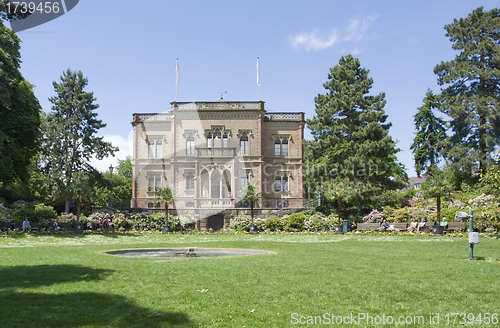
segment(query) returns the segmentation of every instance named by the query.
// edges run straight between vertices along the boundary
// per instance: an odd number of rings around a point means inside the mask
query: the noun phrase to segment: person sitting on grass
[[[407,229],[407,231],[411,232],[415,230],[416,229],[417,229],[418,224],[415,219],[416,218],[412,218],[410,225]]]
[[[417,232],[420,232],[421,230],[426,228],[426,222],[424,218],[422,218],[418,225]]]
[[[441,226],[446,227],[448,226],[448,223],[446,217],[443,217],[442,221],[440,223]]]
[[[23,221],[22,226],[22,232],[26,232],[25,231],[27,228],[29,232],[31,229],[30,223],[28,219],[27,218]]]

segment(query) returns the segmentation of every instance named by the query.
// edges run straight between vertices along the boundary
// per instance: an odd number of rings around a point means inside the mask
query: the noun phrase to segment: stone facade
[[[247,102],[221,101],[214,102],[172,102],[169,113],[133,114],[133,189],[131,206],[135,208],[152,208],[155,200],[154,193],[159,188],[170,187],[174,195],[176,213],[181,216],[190,216],[198,221],[198,229],[228,227],[230,215],[239,209],[244,210],[249,206],[240,202],[241,191],[247,183],[256,183],[261,198],[256,205],[257,213],[264,216],[266,211],[302,209],[304,205],[303,171],[303,139],[305,123],[304,113],[266,113],[263,101]]]

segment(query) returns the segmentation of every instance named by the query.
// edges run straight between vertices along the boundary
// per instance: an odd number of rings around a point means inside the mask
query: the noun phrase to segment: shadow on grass
[[[139,327],[171,327],[194,327],[185,313],[168,312],[159,314],[153,310],[137,306],[133,300],[123,296],[106,293],[80,292],[60,293],[60,291],[71,289],[78,289],[78,284],[94,281],[98,281],[113,273],[113,270],[105,270],[76,265],[37,265],[27,266],[0,267],[0,327],[71,327],[90,326],[99,327],[103,326],[124,327],[134,326]],[[37,292],[35,288],[46,287],[64,283],[73,283],[68,287],[52,287],[48,293]]]
[[[114,271],[110,270],[97,269],[76,265],[68,265],[63,264],[59,265],[48,265],[22,266],[0,267],[0,289],[13,288],[31,288],[43,286],[48,286],[53,284],[80,281],[95,281],[100,280]]]
[[[191,327],[195,326],[184,313],[167,312],[161,314],[136,305],[133,301],[123,296],[98,293],[78,293],[56,294],[32,293],[16,293],[0,292],[0,321],[2,327],[79,327],[83,326],[102,327]]]

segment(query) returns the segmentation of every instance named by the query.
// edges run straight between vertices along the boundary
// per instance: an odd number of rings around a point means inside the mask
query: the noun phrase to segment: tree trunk
[[[76,202],[76,210],[77,222],[81,222],[79,221],[81,206],[81,202],[82,201],[78,200]]]
[[[165,226],[168,226],[168,205],[169,204],[165,203]]]
[[[437,196],[437,223],[439,226],[440,222],[440,218],[441,202],[441,196]]]
[[[253,211],[254,205],[253,201],[250,201],[251,211],[252,226],[254,223],[254,218]]]
[[[70,201],[67,199],[65,199],[65,214],[69,214],[69,207],[70,203],[69,205]]]

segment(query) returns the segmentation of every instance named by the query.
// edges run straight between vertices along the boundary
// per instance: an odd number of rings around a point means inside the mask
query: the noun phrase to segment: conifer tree
[[[421,173],[424,172],[428,174],[431,169],[436,167],[440,160],[440,152],[443,148],[442,142],[445,140],[446,136],[445,121],[441,118],[436,116],[432,110],[439,109],[439,105],[436,99],[436,97],[431,90],[428,90],[424,99],[424,104],[418,108],[418,112],[414,116],[414,121],[417,132],[415,136],[411,148],[414,155],[416,173],[420,177]]]
[[[495,147],[500,141],[500,9],[495,9],[485,12],[480,6],[466,18],[455,19],[453,23],[445,26],[447,36],[453,44],[452,48],[460,52],[454,59],[447,62],[442,62],[433,69],[438,76],[438,82],[441,86],[445,86],[441,94],[441,111],[450,117],[450,127],[453,133],[447,140],[445,152],[455,168],[470,170],[477,168],[483,170],[492,162],[492,158]]]
[[[306,121],[315,140],[306,143],[310,148],[307,172],[309,181],[313,180],[322,185],[321,190],[335,189],[336,185],[341,185],[356,206],[359,212],[362,208],[363,201],[374,195],[393,183],[391,178],[397,176],[405,176],[401,166],[397,161],[395,155],[399,150],[388,133],[391,126],[383,109],[386,102],[384,92],[374,96],[369,94],[373,81],[368,75],[369,71],[361,67],[358,59],[349,55],[340,59],[339,64],[329,70],[328,80],[323,86],[327,90],[327,94],[320,94],[315,98],[316,108],[316,116]]]
[[[119,149],[114,147],[108,142],[104,142],[103,137],[95,135],[99,129],[107,125],[98,120],[96,110],[100,106],[94,103],[95,99],[92,92],[85,92],[84,89],[89,81],[83,75],[81,71],[73,72],[68,69],[61,77],[61,83],[52,82],[57,95],[48,99],[53,103],[51,114],[47,114],[47,124],[44,129],[43,152],[42,162],[46,174],[50,177],[53,194],[57,194],[65,199],[65,211],[69,213],[69,202],[73,195],[72,191],[76,172],[93,172],[94,168],[89,164],[92,157],[100,159],[112,154]]]

